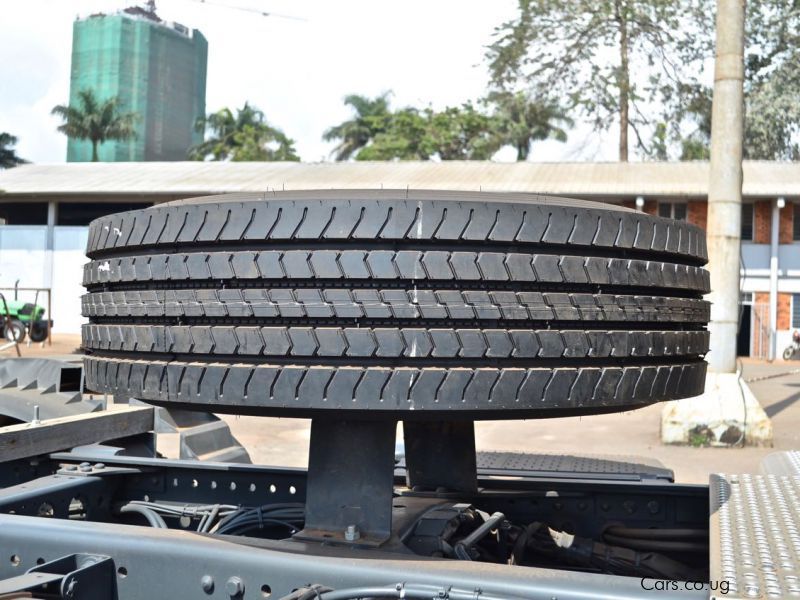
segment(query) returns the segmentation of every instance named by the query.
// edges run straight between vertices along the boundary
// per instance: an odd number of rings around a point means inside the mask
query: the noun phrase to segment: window
[[[793,216],[793,241],[800,241],[800,202],[792,202]]]
[[[682,202],[660,202],[658,205],[658,215],[662,217],[675,219],[678,220],[686,220],[687,214],[687,204]]]
[[[800,294],[792,294],[791,317],[791,327],[794,329],[800,329]]]
[[[11,202],[9,203],[0,203],[0,225],[47,225],[47,219],[48,205],[44,202]]]
[[[741,226],[741,239],[744,241],[753,241],[754,205],[753,203],[742,203]]]

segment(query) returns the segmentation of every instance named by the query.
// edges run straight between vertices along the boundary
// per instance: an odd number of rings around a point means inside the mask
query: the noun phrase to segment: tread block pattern
[[[710,288],[704,231],[692,225],[586,201],[533,196],[454,192],[330,190],[225,196],[193,199],[100,218],[90,225],[83,279],[89,291],[82,299],[82,312],[91,322],[83,328],[87,385],[91,389],[207,410],[310,416],[322,409],[394,412],[394,418],[424,418],[424,411],[458,411],[463,418],[500,418],[605,412],[699,394],[703,387],[710,304],[701,298]]]
[[[112,393],[163,403],[190,403],[216,410],[232,407],[257,409],[265,414],[297,414],[320,409],[383,411],[467,411],[496,419],[511,410],[521,414],[548,411],[584,414],[648,404],[657,399],[674,399],[702,393],[707,364],[699,362],[654,366],[510,369],[484,368],[414,368],[298,366],[145,361],[88,356],[85,362],[87,386],[91,389],[105,389]]]
[[[710,304],[703,300],[660,296],[467,290],[338,289],[290,288],[266,289],[249,288],[231,289],[190,289],[92,292],[82,296],[82,315],[88,317],[220,317],[383,319],[530,320],[611,321],[691,323],[706,323],[709,319]]]
[[[316,192],[317,199],[299,199],[298,193],[254,194],[248,199],[221,196],[189,202],[172,203],[97,219],[90,226],[87,248],[89,256],[163,244],[284,240],[355,240],[364,239],[454,241],[568,245],[640,250],[681,255],[706,260],[707,252],[704,233],[696,226],[596,203],[554,198],[543,201],[533,194],[526,197],[527,202],[510,203],[502,201],[502,196],[476,193],[408,192],[376,191],[371,199],[357,199],[358,193],[343,191]],[[403,192],[408,200],[396,199]]]
[[[194,325],[189,326],[88,324],[83,326],[83,344],[86,349],[128,352],[187,353],[234,356],[326,357],[449,358],[497,358],[501,359],[646,357],[703,356],[708,350],[709,335],[708,331],[627,331],[545,330],[384,328],[328,327],[269,327]]]
[[[126,283],[146,283],[188,279],[219,281],[257,279],[294,280],[394,280],[479,281],[650,287],[691,290],[703,294],[710,290],[709,272],[701,267],[673,263],[630,259],[547,254],[443,251],[431,251],[291,250],[287,251],[265,250],[159,254],[142,255],[91,261],[84,266],[83,281],[84,286]]]

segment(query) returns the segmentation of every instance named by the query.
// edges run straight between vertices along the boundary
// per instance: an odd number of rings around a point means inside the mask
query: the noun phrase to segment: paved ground
[[[706,484],[710,472],[755,472],[761,459],[774,450],[800,449],[800,362],[771,364],[758,361],[744,360],[743,375],[773,422],[775,440],[773,448],[735,448],[731,449],[664,446],[658,441],[661,407],[657,405],[631,412],[591,417],[509,422],[483,422],[476,424],[478,449],[491,450],[557,453],[610,454],[647,457],[659,460],[668,467],[674,469],[677,481]],[[309,422],[305,420],[225,416],[234,434],[249,450],[255,463],[306,466]],[[79,336],[54,336],[53,346],[22,346],[23,356],[72,353],[79,345]],[[11,356],[14,351],[4,351],[0,356]]]

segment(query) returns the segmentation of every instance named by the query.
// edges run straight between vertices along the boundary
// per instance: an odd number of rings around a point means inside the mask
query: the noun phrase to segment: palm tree
[[[0,132],[0,169],[4,169],[11,168],[20,164],[28,162],[18,156],[13,146],[15,146],[18,140],[16,137],[6,132]]]
[[[550,138],[564,142],[567,138],[567,132],[557,124],[562,124],[566,127],[572,127],[574,123],[557,105],[549,101],[536,99],[522,92],[495,92],[488,97],[488,101],[495,105],[495,114],[498,124],[498,132],[502,145],[512,145],[517,150],[517,161],[525,161],[529,156],[533,142]]]
[[[97,98],[91,89],[85,89],[78,92],[78,106],[57,105],[52,110],[52,114],[59,116],[64,120],[63,124],[58,127],[59,131],[72,138],[91,141],[92,147],[92,162],[98,162],[98,146],[107,140],[126,141],[136,137],[134,125],[137,115],[131,112],[126,113],[120,112],[120,101],[118,97],[114,97],[101,101]]]
[[[390,115],[389,104],[389,97],[391,92],[385,92],[373,99],[354,94],[345,97],[344,104],[351,107],[355,113],[354,118],[343,122],[325,131],[323,135],[323,141],[339,141],[333,152],[337,161],[348,160],[359,150],[367,145],[377,135],[385,132]]]
[[[263,112],[246,102],[242,108],[236,110],[236,116],[229,108],[224,108],[198,121],[197,128],[203,132],[208,131],[211,135],[203,142],[190,149],[189,156],[192,160],[271,161],[300,161],[294,146],[294,140],[285,135],[283,131],[270,125],[267,121]]]

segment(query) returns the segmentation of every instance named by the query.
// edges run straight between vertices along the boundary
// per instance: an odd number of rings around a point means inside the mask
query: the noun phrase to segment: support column
[[[769,344],[768,359],[773,362],[776,357],[777,305],[778,286],[779,252],[779,240],[780,210],[785,204],[784,198],[778,198],[773,204],[772,209],[771,230],[770,263],[769,330]]]
[[[743,95],[744,0],[717,0],[716,33],[716,53],[712,115],[712,124],[707,236],[711,285],[711,320],[709,327],[711,334],[711,349],[708,356],[710,370],[719,373],[734,373],[736,368],[736,339],[738,331],[741,225]]]
[[[52,289],[53,285],[54,261],[54,230],[57,220],[57,203],[52,200],[48,202],[47,218],[46,243],[45,249],[46,255],[45,260],[44,287]],[[47,318],[53,318],[48,312]]]
[[[388,540],[391,534],[396,421],[345,421],[312,418],[305,513],[305,528],[293,536],[298,539],[377,546]]]
[[[711,292],[710,350],[707,356],[709,371],[703,396],[667,403],[662,411],[661,438],[664,443],[726,445],[770,445],[772,440],[772,428],[770,420],[745,382],[740,381],[736,373],[736,345],[739,322],[742,170],[743,96],[744,0],[717,0],[715,81],[713,97],[711,153],[708,201],[707,235]]]
[[[433,490],[442,489],[451,491],[472,492],[477,491],[477,473],[474,422],[470,421],[403,421],[406,469],[408,486],[413,490]]]

